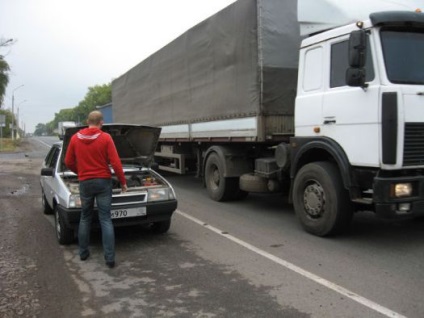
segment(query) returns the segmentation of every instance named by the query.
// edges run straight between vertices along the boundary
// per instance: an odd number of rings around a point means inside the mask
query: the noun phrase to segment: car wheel
[[[42,191],[42,199],[43,213],[47,215],[53,214],[53,210],[48,203],[46,197],[44,193],[44,191]]]
[[[171,224],[171,220],[167,220],[165,221],[155,222],[151,225],[151,229],[153,233],[158,234],[163,234],[167,232],[168,232],[169,229]]]
[[[344,187],[338,168],[335,165],[328,162],[314,162],[306,165],[302,167],[295,177],[293,188],[293,205],[297,216],[305,230],[310,233],[319,236],[324,236],[341,233],[348,228],[353,215],[353,208],[349,198],[348,192]]]
[[[56,236],[59,243],[59,244],[63,245],[67,245],[73,242],[74,236],[73,230],[67,228],[57,206],[56,206],[54,211],[55,219],[55,224]]]

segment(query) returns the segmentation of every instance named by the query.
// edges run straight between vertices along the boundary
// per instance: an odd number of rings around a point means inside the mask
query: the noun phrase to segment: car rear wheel
[[[55,219],[55,227],[57,239],[60,245],[67,245],[72,243],[74,238],[73,232],[74,231],[68,228],[67,228],[57,206],[56,206],[54,211]]]
[[[151,229],[153,233],[158,234],[163,234],[167,232],[168,232],[169,229],[171,224],[171,220],[168,220],[164,221],[156,222],[151,225]]]
[[[44,193],[44,191],[42,191],[42,199],[43,213],[47,215],[53,214],[53,210],[48,203],[46,197]]]

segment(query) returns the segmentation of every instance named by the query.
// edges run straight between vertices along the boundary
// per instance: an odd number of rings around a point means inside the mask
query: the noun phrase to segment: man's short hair
[[[103,120],[103,114],[99,111],[93,111],[89,113],[87,120],[88,125],[99,125]]]

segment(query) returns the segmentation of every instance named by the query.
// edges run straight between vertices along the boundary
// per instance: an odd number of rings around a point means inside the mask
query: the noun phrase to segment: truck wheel
[[[325,236],[340,233],[347,229],[352,218],[353,212],[353,208],[349,199],[348,193],[345,189],[339,172],[336,166],[328,162],[317,162],[308,164],[301,168],[295,178],[293,188],[293,201],[295,212],[305,230],[310,233],[319,236]]]
[[[170,229],[171,221],[172,220],[165,220],[167,221],[162,221],[153,223],[150,228],[153,233],[156,234],[162,234],[166,233]]]
[[[47,215],[53,214],[53,210],[48,203],[44,193],[44,191],[42,191],[42,199],[43,213]]]
[[[54,211],[55,219],[55,226],[57,239],[60,245],[67,245],[72,243],[74,238],[73,231],[65,226],[64,221],[59,212],[59,210],[57,206],[56,206]]]
[[[234,188],[232,185],[232,178],[225,178],[223,174],[223,164],[220,159],[216,153],[211,153],[206,162],[205,169],[205,181],[209,196],[216,201],[224,201],[229,199],[233,196]]]

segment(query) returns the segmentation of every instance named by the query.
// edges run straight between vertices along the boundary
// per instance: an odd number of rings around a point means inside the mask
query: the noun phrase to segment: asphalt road
[[[139,228],[116,229],[117,267],[111,270],[104,266],[99,232],[92,232],[92,256],[85,263],[79,260],[76,245],[59,246],[55,241],[51,217],[45,217],[42,213],[36,170],[35,174],[22,176],[23,170],[19,168],[7,177],[16,179],[10,192],[22,190],[19,201],[15,195],[3,195],[0,200],[1,206],[14,204],[19,211],[28,210],[24,224],[14,223],[27,238],[20,247],[30,256],[25,266],[34,272],[27,280],[28,290],[35,290],[26,297],[38,300],[32,306],[37,317],[315,317],[424,317],[424,305],[421,299],[424,286],[424,220],[419,220],[391,223],[376,219],[371,213],[356,214],[349,234],[329,239],[315,237],[304,232],[297,221],[291,207],[282,196],[252,195],[240,202],[220,203],[210,200],[200,181],[191,176],[165,175],[176,189],[179,206],[173,218],[169,234],[156,236]],[[24,164],[27,157],[36,168],[53,139],[46,137],[40,140],[30,140],[38,151],[16,155]],[[19,182],[28,179],[26,188]]]

